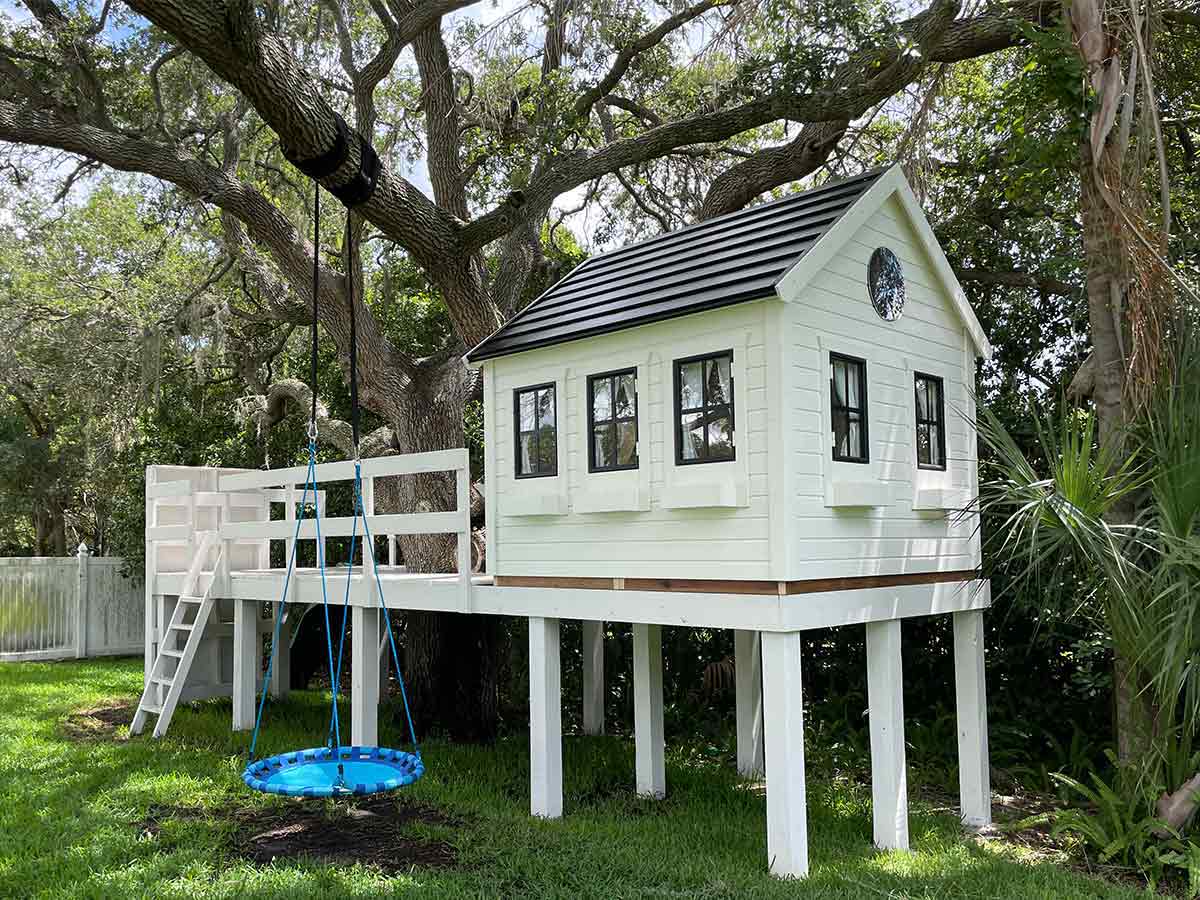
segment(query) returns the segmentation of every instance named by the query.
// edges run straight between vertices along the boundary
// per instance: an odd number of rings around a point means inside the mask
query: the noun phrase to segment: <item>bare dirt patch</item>
[[[206,818],[232,824],[229,852],[233,857],[261,865],[277,860],[307,860],[336,865],[362,864],[372,866],[391,876],[418,868],[445,868],[457,865],[455,849],[445,841],[424,839],[408,833],[413,825],[458,826],[461,822],[434,808],[390,797],[374,797],[334,803],[322,800],[293,800],[282,806],[250,810],[206,810],[196,807],[151,807],[145,819],[137,825],[144,837],[157,838],[164,821]]]
[[[74,741],[81,742],[115,740],[121,741],[128,740],[128,732],[120,732],[121,726],[127,726],[132,722],[136,709],[136,704],[127,700],[111,700],[90,708],[75,711],[69,714],[63,722],[61,728],[64,735]]]

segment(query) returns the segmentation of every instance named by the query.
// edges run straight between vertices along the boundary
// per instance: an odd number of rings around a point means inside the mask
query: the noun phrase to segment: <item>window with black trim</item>
[[[636,469],[638,465],[637,400],[636,369],[592,375],[588,379],[589,415],[589,471],[596,472]]]
[[[676,428],[676,462],[681,465],[731,460],[735,458],[734,433],[734,388],[732,370],[733,351],[726,351],[674,361],[674,377]]]
[[[515,474],[517,478],[549,476],[557,475],[556,392],[554,383],[549,383],[514,390],[514,430],[516,434],[515,461]]]
[[[830,370],[831,421],[833,441],[832,457],[835,461],[865,463],[869,462],[866,374],[866,363],[863,359],[830,353]]]
[[[917,463],[920,468],[946,470],[945,445],[944,390],[943,378],[916,372],[915,377],[915,406]]]

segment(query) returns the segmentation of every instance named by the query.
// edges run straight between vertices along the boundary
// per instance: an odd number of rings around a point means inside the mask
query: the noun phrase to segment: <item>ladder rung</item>
[[[162,707],[151,703],[142,703],[142,709],[143,711],[151,714],[160,715],[162,711]]]
[[[184,654],[182,650],[164,649],[161,650],[161,654],[167,656],[179,659],[182,659]]]
[[[195,625],[194,623],[180,623],[171,624],[170,629],[185,631],[190,631],[194,629]]]
[[[173,684],[173,678],[157,676],[150,679],[152,683],[170,688]]]
[[[203,603],[203,598],[189,595],[180,595],[178,599],[180,602],[197,603],[195,604]]]

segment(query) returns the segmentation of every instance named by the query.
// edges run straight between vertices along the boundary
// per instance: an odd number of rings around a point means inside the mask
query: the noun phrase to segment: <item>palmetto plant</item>
[[[1077,595],[1096,599],[1117,653],[1132,663],[1141,699],[1154,711],[1139,742],[1148,752],[1140,756],[1128,799],[1145,796],[1148,783],[1168,788],[1158,802],[1158,815],[1173,828],[1181,828],[1195,813],[1200,774],[1180,771],[1177,749],[1182,737],[1189,746],[1200,725],[1200,341],[1190,329],[1173,353],[1172,377],[1162,379],[1143,413],[1131,425],[1121,453],[1097,449],[1095,415],[1081,408],[1034,415],[1038,454],[1028,459],[992,412],[981,408],[978,433],[993,453],[992,471],[981,489],[981,510],[994,523],[988,541],[989,559],[1007,569],[1012,584],[1034,594],[1075,581]],[[1109,525],[1110,516],[1121,505],[1138,509],[1131,525]]]

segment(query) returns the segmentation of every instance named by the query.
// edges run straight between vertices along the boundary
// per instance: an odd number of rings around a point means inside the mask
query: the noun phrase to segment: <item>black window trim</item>
[[[722,350],[717,350],[677,359],[672,361],[675,419],[674,423],[675,443],[675,465],[690,465],[731,462],[736,460],[736,401],[734,355],[733,347]],[[716,458],[709,457],[690,459],[683,458],[683,438],[682,417],[684,412],[681,403],[681,382],[680,375],[682,366],[695,362],[718,358],[728,356],[730,364],[730,380],[729,384],[730,398],[728,403],[731,443],[729,455]],[[705,404],[699,408],[703,411],[712,408]],[[708,445],[707,428],[705,434],[705,444],[706,450]],[[702,390],[706,389],[702,381]]]
[[[624,368],[593,374],[587,377],[587,393],[586,398],[588,430],[588,473],[598,473],[638,470],[640,462],[640,443],[638,405],[638,366]],[[614,461],[613,465],[595,466],[595,432],[593,383],[605,379],[611,379],[614,386],[618,377],[632,374],[634,381],[633,417],[620,417],[616,415],[615,392],[610,392],[612,417],[603,424],[611,425],[615,439],[618,422],[633,422],[635,436],[635,462],[622,465]]]
[[[561,441],[559,439],[560,432],[557,402],[557,384],[554,380],[548,382],[520,387],[513,390],[514,456],[514,478],[523,479],[558,476],[558,458]],[[524,393],[535,392],[535,429],[533,433],[537,435],[536,402],[536,392],[548,388],[553,389],[555,422],[555,448],[554,463],[552,471],[523,473],[520,470],[520,440],[522,432],[520,426],[520,395]]]
[[[944,381],[942,377],[914,370],[914,450],[918,468],[924,470],[947,471],[946,446],[945,396]],[[941,464],[925,463],[920,462],[918,437],[921,424],[936,425],[938,434],[938,448]],[[936,419],[921,418],[916,397],[917,383],[922,380],[937,383],[938,406]]]
[[[830,350],[829,357],[830,372],[829,385],[829,398],[830,424],[832,440],[832,461],[839,462],[861,464],[870,464],[869,408],[868,381],[867,382],[868,367],[866,359]],[[845,412],[858,412],[861,428],[862,456],[839,456],[836,434],[835,415],[837,411],[835,407],[836,393],[834,387],[834,364],[836,360],[861,366],[861,375],[860,379],[862,390],[861,407],[844,407]]]

